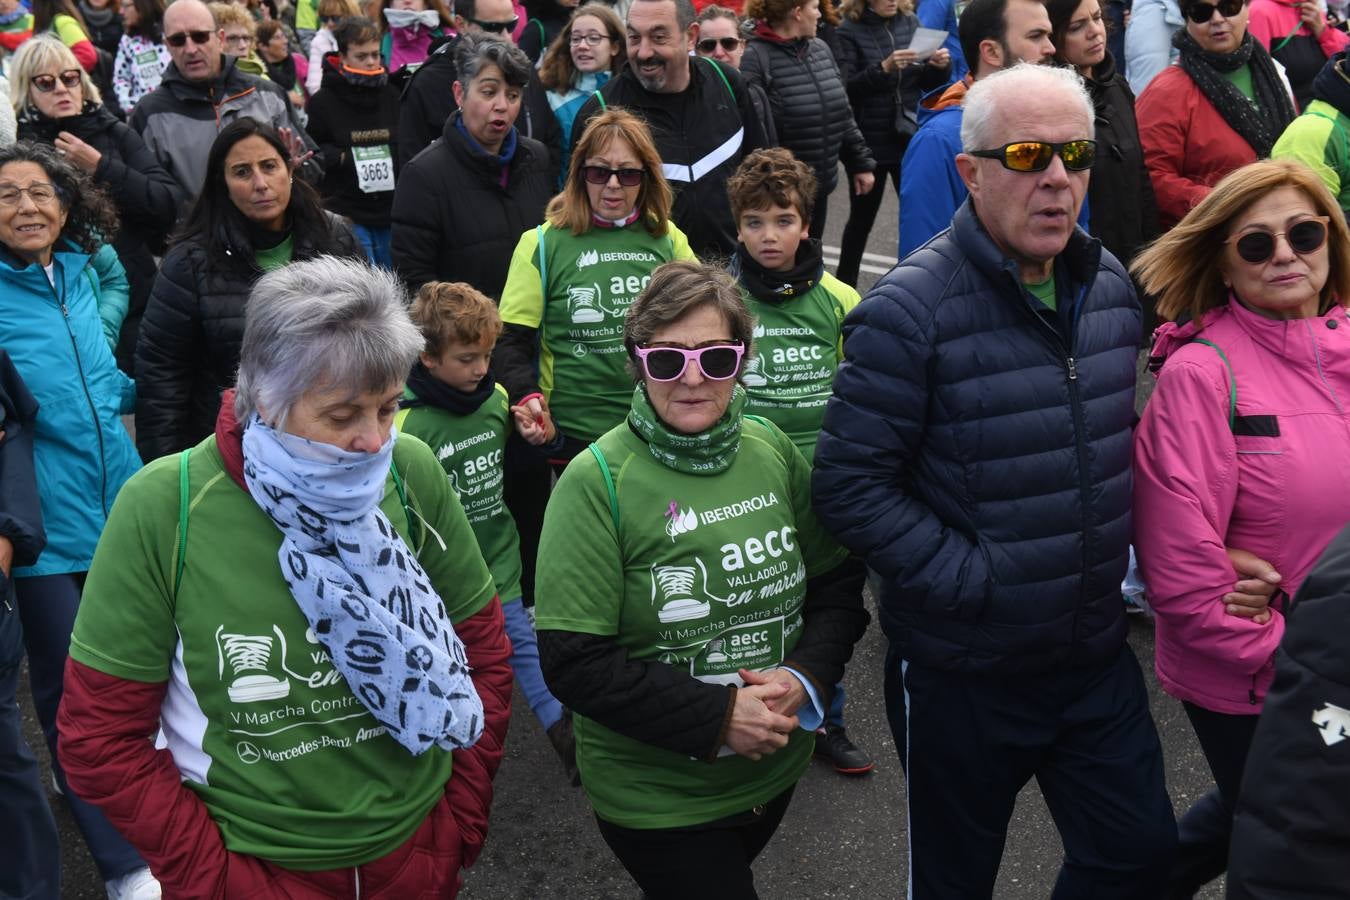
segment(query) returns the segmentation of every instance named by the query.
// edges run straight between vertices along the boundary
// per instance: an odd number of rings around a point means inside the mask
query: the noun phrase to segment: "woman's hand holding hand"
[[[927,64],[936,68],[944,68],[948,66],[950,62],[950,51],[945,48],[939,48],[927,59]]]
[[[789,689],[781,681],[770,684],[751,684],[737,690],[725,743],[738,754],[756,761],[788,745],[788,735],[799,725],[796,716],[785,716],[773,711],[768,704],[782,701]]]
[[[546,403],[541,397],[531,397],[522,405],[509,407],[515,420],[517,431],[523,439],[532,445],[539,446],[550,443],[556,438],[557,432]]]
[[[1279,588],[1281,576],[1268,562],[1247,551],[1234,548],[1225,548],[1235,572],[1240,576],[1232,591],[1223,596],[1226,612],[1230,615],[1251,619],[1257,624],[1263,625],[1269,622],[1272,614],[1269,608],[1270,601]]]
[[[68,131],[61,131],[55,139],[55,146],[59,154],[84,171],[92,174],[97,168],[102,157],[101,153],[90,145]]]
[[[809,696],[799,678],[786,669],[777,668],[764,672],[759,672],[741,668],[738,673],[740,678],[748,684],[755,685],[764,685],[781,684],[786,686],[787,690],[782,697],[766,701],[766,706],[772,711],[789,716],[795,716],[798,710],[809,701]]]

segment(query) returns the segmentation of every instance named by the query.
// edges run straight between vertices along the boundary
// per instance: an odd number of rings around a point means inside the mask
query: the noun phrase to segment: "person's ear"
[[[452,93],[457,107],[462,106],[465,93],[464,87],[458,79],[452,83]]]
[[[686,33],[687,39],[687,45],[686,49],[688,53],[693,53],[695,49],[698,40],[700,28],[700,24],[695,20],[690,26]]]
[[[986,71],[995,71],[1004,68],[1005,64],[1002,45],[998,40],[987,39],[980,42],[979,47],[979,62]]]
[[[419,359],[424,368],[430,368],[439,362],[439,357],[424,351],[419,352]]]
[[[216,34],[218,42],[223,46],[225,45],[226,37],[224,29],[221,28],[217,30]]]
[[[979,170],[976,159],[964,153],[960,153],[955,158],[955,162],[958,173],[970,194],[977,197],[979,190]]]

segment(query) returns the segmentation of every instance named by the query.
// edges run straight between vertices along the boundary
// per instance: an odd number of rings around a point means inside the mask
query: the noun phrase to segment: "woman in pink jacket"
[[[1283,633],[1286,597],[1293,594],[1319,555],[1350,517],[1350,470],[1341,463],[1350,455],[1350,318],[1341,302],[1350,296],[1350,233],[1335,201],[1313,172],[1295,161],[1264,161],[1245,166],[1222,180],[1171,232],[1140,255],[1133,267],[1145,290],[1157,296],[1159,317],[1173,320],[1156,331],[1152,363],[1162,371],[1135,437],[1135,544],[1156,621],[1156,668],[1164,690],[1182,701],[1217,785],[1182,818],[1173,897],[1187,897],[1225,869],[1232,815],[1251,737],[1274,671],[1273,655]],[[1248,619],[1230,603],[1234,572],[1226,547],[1247,551],[1271,563],[1283,589],[1268,609]]]

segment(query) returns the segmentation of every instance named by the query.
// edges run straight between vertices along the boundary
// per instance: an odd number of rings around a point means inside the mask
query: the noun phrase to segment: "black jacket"
[[[744,80],[738,72],[703,57],[690,57],[690,85],[680,94],[659,94],[646,90],[628,66],[599,89],[605,106],[622,106],[644,119],[651,132],[675,198],[671,217],[688,238],[692,251],[706,261],[711,257],[729,257],[736,247],[736,230],[725,185],[745,155],[768,145]],[[600,112],[603,104],[593,96],[579,110],[572,131],[572,146],[576,147],[589,119]]]
[[[167,234],[177,216],[182,199],[178,186],[140,136],[106,109],[90,102],[81,114],[57,120],[44,116],[31,105],[20,111],[17,138],[52,144],[60,131],[67,131],[89,144],[103,155],[92,177],[105,188],[116,206],[120,222],[120,231],[113,245],[127,273],[130,292],[130,302],[124,332],[129,344],[118,348],[119,363],[126,366],[134,352],[136,325],[145,307],[157,269],[152,253],[161,252]]]
[[[400,167],[404,166],[441,135],[450,114],[458,108],[453,96],[452,85],[457,78],[454,54],[458,41],[454,40],[437,47],[411,77],[404,88],[400,103],[398,132],[400,139],[397,161]],[[533,69],[526,87],[520,112],[515,123],[520,133],[542,143],[548,148],[553,173],[561,171],[562,147],[560,127],[550,108],[545,90]]]
[[[340,63],[337,54],[331,54],[324,59],[321,89],[310,99],[307,107],[309,133],[318,145],[325,174],[320,187],[327,208],[359,224],[369,226],[388,226],[394,191],[366,193],[359,187],[352,147],[388,145],[393,155],[394,173],[398,172],[398,90],[386,83],[376,86],[357,85],[348,81],[337,67]]]
[[[1285,633],[1275,657],[1275,679],[1267,695],[1250,750],[1233,827],[1227,880],[1229,900],[1311,900],[1346,896],[1350,861],[1350,732],[1350,654],[1346,653],[1345,639],[1350,630],[1350,531],[1348,527],[1333,540],[1301,587],[1287,616]]]
[[[1112,54],[1108,50],[1104,61],[1098,65],[1086,83],[1094,104],[1097,153],[1089,184],[1088,199],[1092,233],[1123,264],[1127,266],[1140,249],[1159,234],[1157,206],[1151,180],[1145,164],[1134,108],[1134,97],[1124,77],[1117,69]]]
[[[11,541],[13,554],[10,568],[34,565],[46,542],[33,461],[33,433],[39,405],[27,388],[5,350],[0,347],[0,431],[5,432],[0,439],[0,536]],[[19,664],[24,654],[21,628],[11,578],[0,570],[0,675]]]
[[[558,35],[566,26],[575,7],[565,8],[555,0],[530,0],[525,5],[528,20],[516,44],[536,66]]]
[[[779,141],[799,159],[813,169],[818,180],[818,197],[829,193],[836,187],[840,157],[849,175],[873,171],[876,164],[852,115],[846,92],[832,53],[826,43],[818,38],[777,41],[757,35],[749,38],[742,61],[742,73],[748,82],[762,86],[768,96]]]
[[[545,146],[516,132],[517,147],[508,168],[506,186],[500,184],[501,168],[498,157],[483,155],[457,127],[461,115],[457,109],[444,124],[443,137],[401,170],[392,212],[392,257],[396,268],[413,291],[430,280],[466,282],[494,299],[499,299],[506,279],[511,255],[523,232],[540,224],[554,187],[554,171]]]
[[[920,23],[914,15],[901,12],[885,20],[869,8],[865,8],[859,20],[845,19],[837,31],[843,59],[841,70],[855,120],[878,166],[899,166],[910,136],[902,136],[896,127],[897,91],[905,107],[914,114],[917,128],[917,106],[922,94],[946,84],[949,78],[950,66],[939,68],[924,64],[905,67],[889,74],[881,68],[881,62],[895,51],[908,47]]]
[[[235,383],[249,292],[262,273],[256,266],[250,236],[233,228],[224,228],[212,239],[242,263],[227,272],[211,265],[204,242],[194,239],[177,242],[165,255],[144,316],[136,353],[137,383],[136,440],[142,458],[147,461],[191,446],[213,432],[222,391]],[[348,226],[335,216],[326,213],[327,228],[320,234],[295,234],[292,259],[300,260],[328,254],[364,259]]]
[[[1016,263],[1005,257],[984,230],[969,198],[943,231],[885,275],[844,321],[845,361],[839,368],[817,445],[813,473],[814,506],[822,524],[883,577],[880,616],[889,638],[907,660],[928,667],[983,672],[1040,672],[1100,664],[1118,654],[1128,632],[1120,596],[1131,533],[1131,450],[1140,308],[1122,265],[1079,229],[1055,262],[1060,314],[1049,320],[1020,282]]]

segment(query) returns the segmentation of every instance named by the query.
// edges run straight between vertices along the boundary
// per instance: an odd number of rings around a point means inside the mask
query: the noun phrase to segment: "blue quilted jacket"
[[[1131,534],[1131,435],[1140,308],[1122,265],[1079,229],[1055,263],[1062,328],[1045,318],[1020,283],[1016,265],[993,244],[967,199],[947,232],[936,237],[885,276],[845,320],[845,353],[817,446],[813,484],[817,514],[839,539],[884,577],[880,616],[889,638],[909,661],[938,668],[990,672],[1042,671],[1100,663],[1117,653],[1127,634],[1120,594]]]

